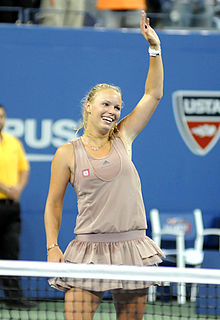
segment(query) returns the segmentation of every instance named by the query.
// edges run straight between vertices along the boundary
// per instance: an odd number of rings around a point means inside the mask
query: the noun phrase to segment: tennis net
[[[0,319],[5,320],[14,319],[37,320],[82,319],[107,320],[120,318],[124,320],[137,319],[153,320],[183,319],[220,319],[220,270],[208,269],[181,268],[167,267],[150,267],[80,264],[35,262],[31,261],[12,261],[0,260],[0,278],[1,282],[0,301]],[[67,286],[75,284],[77,288],[86,287],[92,288],[98,284],[102,289],[108,287],[113,289],[106,291],[103,297],[95,294],[89,295],[75,288],[74,295],[69,294],[64,304],[65,292],[54,289],[48,284],[48,280],[59,277]],[[142,286],[148,282],[156,283],[160,282],[160,286],[150,286],[148,290],[148,298],[145,304]],[[122,284],[129,288],[133,288],[129,292],[114,290]],[[16,287],[12,288],[13,281],[21,283],[22,292]],[[132,294],[135,287],[138,298]]]

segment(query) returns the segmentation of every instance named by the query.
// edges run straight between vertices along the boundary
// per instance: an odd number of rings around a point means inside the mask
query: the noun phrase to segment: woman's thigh
[[[85,290],[78,288],[73,288],[69,290],[68,290],[65,295],[65,319],[68,320],[89,320],[93,319],[94,314],[98,307],[104,294],[103,292],[94,292]]]
[[[117,316],[117,320],[139,320],[143,319],[147,298],[147,289],[141,289],[137,290],[131,290],[127,291],[127,290],[114,291],[113,295],[114,303],[116,311]]]

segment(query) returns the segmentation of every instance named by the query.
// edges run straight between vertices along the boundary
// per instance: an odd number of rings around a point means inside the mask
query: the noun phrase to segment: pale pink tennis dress
[[[88,154],[80,138],[73,141],[75,157],[75,175],[73,185],[77,195],[78,201],[78,213],[75,230],[76,238],[70,242],[64,254],[65,261],[70,263],[103,264],[150,266],[156,265],[162,261],[160,258],[165,256],[160,249],[146,234],[147,223],[146,222],[146,215],[142,196],[140,178],[134,165],[127,154],[125,147],[121,139],[117,137],[111,141],[111,150],[110,154],[103,158],[99,159],[94,158]],[[116,289],[129,289],[144,288],[150,286],[152,283],[145,281],[136,283],[123,281],[100,282],[96,280],[89,281],[73,279],[55,278],[48,282],[54,287],[61,290],[67,290],[73,287],[80,287],[88,290],[101,291]]]

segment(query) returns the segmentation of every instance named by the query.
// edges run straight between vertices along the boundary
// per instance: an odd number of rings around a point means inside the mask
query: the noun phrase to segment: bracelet
[[[150,47],[149,47],[148,51],[150,56],[155,57],[158,55],[161,55],[161,48],[160,46],[158,50],[157,48],[157,50]]]
[[[56,243],[55,243],[53,244],[47,248],[47,252],[48,251],[57,246],[59,245]]]

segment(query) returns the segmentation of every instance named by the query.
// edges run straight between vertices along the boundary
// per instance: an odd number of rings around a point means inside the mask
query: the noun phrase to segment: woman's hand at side
[[[50,262],[64,262],[64,258],[63,254],[61,250],[58,246],[57,246],[53,248],[48,251],[47,256],[47,261]]]

